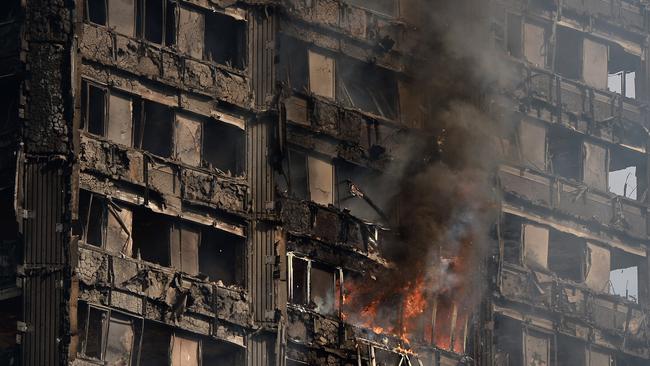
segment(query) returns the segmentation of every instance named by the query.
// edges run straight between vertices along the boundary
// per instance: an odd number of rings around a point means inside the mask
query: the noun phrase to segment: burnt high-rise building
[[[0,0],[0,365],[349,366],[650,366],[649,158],[650,126],[650,8],[647,0]]]

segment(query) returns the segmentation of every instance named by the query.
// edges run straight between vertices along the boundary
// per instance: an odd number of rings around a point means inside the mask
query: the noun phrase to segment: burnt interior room
[[[246,22],[242,20],[238,20],[230,16],[217,13],[212,13],[207,16],[205,22],[205,56],[207,60],[222,64],[227,65],[236,69],[244,69],[246,66],[245,62],[246,54],[245,46],[246,44]]]

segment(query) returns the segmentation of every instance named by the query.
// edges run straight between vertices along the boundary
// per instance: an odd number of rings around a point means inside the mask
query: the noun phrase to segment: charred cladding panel
[[[61,339],[66,319],[63,306],[65,293],[64,282],[68,247],[64,222],[66,215],[67,182],[66,173],[61,161],[44,161],[27,161],[24,165],[24,174],[22,178],[22,231],[24,243],[23,285],[24,295],[24,315],[25,329],[23,347],[23,355],[24,365],[53,365],[58,364],[66,345]]]
[[[251,225],[250,232],[250,255],[248,287],[251,293],[253,304],[253,312],[255,321],[268,321],[273,320],[275,307],[274,301],[273,272],[273,262],[268,259],[274,258],[274,245],[275,241],[273,226],[263,222],[254,221]],[[270,155],[269,142],[272,137],[272,129],[269,121],[263,120],[252,122],[248,132],[248,172],[253,204],[255,213],[261,218],[266,211],[271,211],[274,200],[274,193],[273,172],[269,163]]]
[[[268,106],[275,92],[275,47],[277,28],[276,21],[276,17],[273,12],[261,11],[255,11],[252,15],[249,27],[250,37],[251,72],[256,106],[261,107]]]

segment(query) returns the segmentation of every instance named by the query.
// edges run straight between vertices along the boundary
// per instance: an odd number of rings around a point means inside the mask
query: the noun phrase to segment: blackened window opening
[[[304,200],[309,199],[308,173],[307,172],[307,159],[304,153],[295,150],[289,150],[288,157],[289,162],[288,166],[289,182],[289,187],[291,195],[296,198]]]
[[[82,106],[82,123],[81,128],[93,134],[101,136],[105,136],[106,114],[106,89],[100,87],[83,80],[82,85],[81,96],[83,105]]]
[[[391,119],[396,119],[398,115],[398,103],[397,83],[394,75],[392,72],[374,65],[346,59],[341,59],[337,64],[337,99],[348,106]]]
[[[19,91],[20,87],[18,82],[12,79],[11,81],[0,83],[0,134],[15,130],[18,126]]]
[[[280,36],[279,47],[280,54],[279,77],[281,81],[289,86],[293,90],[300,92],[304,92],[308,90],[308,62],[306,49],[308,48],[307,44],[286,36]]]
[[[240,237],[220,230],[212,229],[204,229],[201,235],[201,244],[199,250],[199,272],[204,275],[208,276],[211,281],[220,281],[227,285],[244,285],[244,262],[243,264],[244,255],[245,239]]]
[[[169,46],[175,44],[176,40],[176,4],[174,1],[162,0],[144,0],[143,9],[144,17],[138,21],[144,26],[143,33],[145,39],[153,43],[162,44]]]
[[[549,145],[548,147],[552,173],[571,179],[578,181],[582,180],[582,147],[581,140],[577,137],[570,134],[558,128],[549,130]]]
[[[244,349],[228,343],[210,340],[203,340],[201,349],[202,359],[201,365],[207,366],[208,365],[225,365],[240,366],[244,365],[245,355]]]
[[[204,123],[203,150],[203,155],[204,163],[209,167],[213,167],[225,172],[229,172],[233,175],[240,176],[244,174],[245,166],[245,136],[244,131],[236,127],[226,123],[221,123],[213,120],[209,120]]]
[[[144,100],[140,106],[136,105],[134,108],[134,114],[136,117],[134,123],[134,147],[145,150],[162,157],[170,157],[172,152],[173,130],[173,114],[170,108],[161,104]]]
[[[77,235],[79,234],[83,242],[99,247],[102,246],[104,239],[104,230],[106,222],[106,207],[103,198],[86,191],[80,191],[79,198],[79,203],[78,218],[79,222]]]
[[[147,321],[144,325],[142,343],[140,351],[140,366],[156,366],[169,364],[169,350],[172,333],[170,328],[166,327],[154,322]]]
[[[291,265],[292,265],[292,295],[291,299],[293,304],[308,305],[308,261],[294,257],[293,257]]]
[[[512,14],[508,14],[507,17],[507,50],[510,55],[514,57],[518,58],[522,57],[523,53],[523,49],[522,47],[523,43],[522,36],[522,17],[518,15]]]
[[[216,13],[206,14],[205,29],[205,57],[210,61],[230,66],[239,69],[245,68],[245,47],[246,43],[245,38],[246,22],[235,19],[229,16]]]
[[[583,47],[582,45],[583,39],[580,33],[571,29],[562,27],[558,27],[557,34],[557,41],[555,60],[555,71],[559,74],[570,79],[581,80],[581,75],[582,53]]]
[[[503,239],[504,252],[503,256],[505,261],[512,264],[521,265],[522,251],[521,253],[522,243],[522,219],[518,216],[509,214],[505,214],[502,221],[500,231],[502,241]]]
[[[102,25],[106,25],[107,21],[107,7],[106,0],[87,0],[86,5],[86,11],[87,19],[91,22],[95,24]]]
[[[160,215],[155,214],[148,210],[142,209],[133,211],[133,252],[135,257],[147,261],[165,266],[170,266],[170,244],[171,226],[170,222]]]
[[[575,282],[582,282],[584,279],[586,260],[586,250],[584,240],[577,237],[554,230],[550,230],[549,234],[548,253],[548,268],[560,277],[571,280]]]

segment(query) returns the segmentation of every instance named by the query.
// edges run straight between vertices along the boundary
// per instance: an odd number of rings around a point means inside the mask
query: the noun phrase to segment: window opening
[[[640,275],[639,270],[641,262],[641,258],[636,257],[632,255],[624,253],[620,251],[612,251],[611,256],[611,269],[609,278],[610,282],[609,293],[626,299],[638,303],[640,295],[639,290],[639,281]]]
[[[81,97],[83,102],[82,115],[82,129],[96,135],[105,136],[106,105],[107,103],[106,99],[107,95],[106,89],[100,87],[94,84],[82,80],[82,93]]]
[[[91,22],[95,24],[102,25],[106,25],[107,17],[106,0],[86,0],[86,13],[87,19]]]
[[[201,235],[201,244],[199,250],[199,271],[213,281],[220,281],[226,285],[244,285],[243,261],[245,246],[245,239],[221,230],[213,229],[204,229]]]
[[[309,182],[307,168],[307,156],[303,153],[296,150],[289,150],[288,155],[289,165],[288,163],[289,185],[289,192],[296,198],[304,200],[309,199]]]
[[[510,55],[516,58],[520,58],[522,55],[522,47],[523,43],[522,38],[522,17],[514,14],[508,13],[506,18],[507,22],[507,50]]]
[[[577,137],[565,132],[558,128],[549,130],[548,144],[550,168],[552,173],[566,178],[578,181],[582,181],[582,147],[581,140]]]
[[[580,32],[564,27],[557,27],[555,65],[555,71],[559,74],[567,78],[577,80],[581,80],[581,65],[583,61],[583,38]]]
[[[169,267],[171,263],[170,254],[171,223],[161,215],[157,215],[146,209],[139,209],[134,211],[133,218],[133,255],[137,258],[164,266]]]
[[[171,46],[175,44],[176,38],[176,9],[177,5],[175,1],[171,0],[143,0],[139,5],[139,14],[142,14],[137,21],[138,25],[142,29],[141,33],[144,39],[151,42],[162,45]]]
[[[203,144],[203,162],[209,167],[213,167],[235,176],[241,176],[245,174],[245,131],[242,129],[228,123],[212,120],[206,120],[203,126],[204,131]]]
[[[230,16],[214,12],[206,15],[205,36],[205,57],[207,60],[239,69],[245,69],[246,41],[246,22],[242,20],[238,20]]]
[[[315,311],[321,314],[334,316],[338,316],[339,310],[341,304],[340,300],[341,292],[343,289],[341,285],[342,271],[337,268],[332,268],[308,259],[297,257],[292,253],[289,253],[289,298],[291,303],[310,307]]]
[[[610,46],[608,69],[608,73],[607,88],[608,90],[632,99],[636,98],[636,90],[637,76],[641,68],[641,61],[639,57],[626,52],[621,46],[614,44]]]
[[[397,84],[394,74],[390,71],[375,65],[365,63],[348,59],[343,59],[339,61],[340,67],[338,67],[336,76],[338,86],[337,99],[347,106],[377,115],[389,119],[396,119],[398,115],[398,104],[399,98]]]
[[[134,147],[140,149],[148,151],[155,155],[163,157],[171,157],[173,146],[174,121],[173,114],[170,108],[164,105],[146,100],[142,100],[138,108],[133,112],[136,116],[134,126]]]
[[[614,147],[610,149],[610,156],[608,178],[608,188],[609,192],[634,200],[642,199],[646,192],[644,155],[627,150],[627,149]]]
[[[566,279],[571,280],[578,283],[584,281],[585,266],[586,260],[586,244],[583,239],[555,230],[550,230],[548,256],[548,268],[560,277]]]

